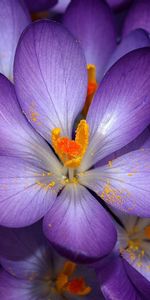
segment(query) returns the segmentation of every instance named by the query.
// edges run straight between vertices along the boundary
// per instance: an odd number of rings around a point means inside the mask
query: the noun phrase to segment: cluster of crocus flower
[[[150,129],[150,46],[148,22],[150,21],[145,12],[150,5],[144,0],[145,5],[141,8],[141,1],[133,4],[125,20],[122,40],[118,43],[111,9],[104,0],[72,0],[63,16],[63,22],[59,23],[49,20],[42,20],[32,23],[27,9],[21,0],[2,0],[0,4],[1,23],[0,34],[2,38],[0,45],[1,66],[0,83],[0,130],[1,134],[0,155],[0,260],[1,267],[0,280],[0,299],[5,300],[92,299],[90,300],[109,299],[127,300],[131,299],[148,300],[150,293],[150,259],[149,255],[150,233]],[[121,1],[111,2],[120,7]],[[141,9],[141,18],[136,19]],[[130,1],[122,1],[124,5]]]

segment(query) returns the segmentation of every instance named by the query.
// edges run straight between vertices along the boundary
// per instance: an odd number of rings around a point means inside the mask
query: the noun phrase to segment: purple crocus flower
[[[29,227],[17,229],[13,229],[2,227],[0,227],[0,240],[1,244],[0,255],[0,261],[3,267],[0,271],[0,296],[2,300],[28,300],[30,299],[35,300],[39,299],[48,300],[48,299],[55,300],[72,300],[70,299],[97,300],[102,299],[94,269],[80,265],[77,265],[71,261],[69,261],[58,255],[49,245],[47,241],[43,236],[42,232],[41,223],[37,223]]]
[[[129,299],[134,299],[149,300],[150,290],[150,274],[149,270],[150,266],[150,258],[149,254],[150,248],[150,219],[146,218],[142,218],[126,215],[115,211],[117,218],[118,240],[116,248],[109,258],[105,259],[105,264],[101,262],[101,264],[98,270],[101,288],[106,299],[118,299],[122,300]]]
[[[15,52],[18,41],[21,34],[24,29],[31,21],[27,9],[24,4],[24,3],[18,0],[1,0],[0,3],[0,73],[4,74],[7,77],[11,80],[13,79],[13,65]]]
[[[96,93],[86,119],[81,121],[77,128],[75,139],[72,141],[72,131],[75,120],[82,108],[85,100],[87,89],[87,75],[85,58],[78,42],[59,24],[48,21],[40,21],[30,25],[22,35],[16,53],[14,71],[15,88],[19,102],[18,105],[13,86],[4,77],[0,77],[1,138],[2,136],[0,170],[2,175],[0,181],[1,194],[0,207],[0,221],[2,225],[16,227],[29,225],[44,216],[44,232],[53,245],[61,252],[75,259],[86,260],[96,260],[110,252],[115,242],[116,233],[111,220],[106,211],[89,190],[92,190],[100,195],[107,203],[124,211],[143,216],[149,216],[150,203],[149,198],[149,150],[142,151],[138,150],[122,156],[101,167],[96,168],[92,167],[100,160],[131,142],[149,123],[150,100],[149,95],[150,90],[149,75],[150,52],[148,48],[135,51],[123,57],[109,70]],[[20,105],[24,114],[20,111]]]
[[[123,34],[124,36],[128,34],[132,31],[136,29],[141,28],[150,33],[150,1],[148,0],[136,0],[131,7],[125,20],[125,22],[123,30]]]
[[[150,259],[149,255],[150,235],[150,219],[146,218],[141,218],[124,214],[117,210],[111,209],[113,216],[115,220],[118,234],[118,239],[115,248],[111,254],[99,262],[99,264],[95,265],[99,279],[101,289],[106,299],[110,300],[117,299],[124,300],[129,299],[144,300],[149,299],[150,290],[149,269]],[[131,151],[134,151],[138,149],[150,149],[150,132],[148,128],[132,142],[125,147],[115,153],[107,159],[113,159]]]

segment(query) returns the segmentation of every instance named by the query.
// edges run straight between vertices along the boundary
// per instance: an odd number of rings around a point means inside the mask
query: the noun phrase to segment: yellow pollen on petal
[[[87,120],[81,120],[76,130],[75,140],[72,140],[65,136],[60,137],[62,136],[60,135],[61,131],[60,128],[54,128],[52,131],[51,137],[52,145],[56,153],[59,157],[63,163],[65,167],[70,168],[76,168],[79,166],[88,146],[89,140],[89,127],[86,121]]]
[[[96,91],[98,84],[97,86],[96,75],[96,66],[92,64],[88,64],[87,66],[88,78],[88,84],[87,95],[83,110],[82,112],[84,116],[86,116],[90,105],[92,101],[94,94]]]
[[[76,269],[77,265],[74,263],[70,261],[66,261],[62,269],[58,275],[55,284],[57,292],[62,293],[67,292],[73,295],[85,296],[91,292],[91,287],[87,286],[83,277],[77,277],[70,279],[70,276],[72,276]]]
[[[150,239],[150,225],[144,228],[144,234],[146,238]]]

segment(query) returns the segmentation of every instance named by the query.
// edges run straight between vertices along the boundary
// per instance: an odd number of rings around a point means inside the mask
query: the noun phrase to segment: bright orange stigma
[[[88,77],[88,86],[87,95],[83,110],[83,115],[86,116],[90,105],[92,101],[94,94],[95,93],[97,88],[96,75],[96,69],[95,65],[89,64],[87,65]]]
[[[91,291],[91,287],[87,286],[85,282],[84,278],[80,277],[78,279],[78,277],[71,279],[69,278],[74,275],[73,274],[76,269],[76,264],[70,261],[66,261],[63,267],[56,280],[56,290],[60,293],[67,292],[71,294],[80,296],[84,296],[90,293]]]
[[[83,278],[75,278],[73,279],[69,282],[68,283],[66,290],[71,293],[75,295],[80,295],[80,296],[84,295],[82,296],[89,294],[91,291],[91,289],[88,285],[87,287]]]
[[[52,130],[52,134],[51,138],[52,142],[52,145],[56,153],[59,157],[63,163],[65,167],[72,168],[77,168],[80,164],[83,157],[86,151],[88,145],[89,139],[89,128],[87,123],[86,120],[81,120],[77,128],[76,133],[75,140],[72,140],[67,137],[61,137],[60,134],[61,131],[60,128],[55,128]]]

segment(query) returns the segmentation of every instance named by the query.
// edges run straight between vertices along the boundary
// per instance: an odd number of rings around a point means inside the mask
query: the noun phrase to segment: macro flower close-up
[[[149,299],[150,295],[149,259],[150,227],[150,75],[150,43],[149,30],[144,21],[150,22],[150,16],[144,14],[150,5],[144,0],[145,5],[141,6],[141,1],[106,1],[98,0],[46,1],[35,1],[2,0],[0,7],[1,24],[0,31],[1,40],[0,45],[0,131],[1,135],[0,156],[0,299],[9,300],[56,300],[87,299],[96,300],[101,299],[112,300]],[[122,18],[122,29],[118,30],[119,26],[118,17]],[[60,3],[64,9],[59,10]]]

